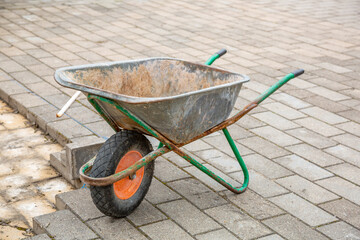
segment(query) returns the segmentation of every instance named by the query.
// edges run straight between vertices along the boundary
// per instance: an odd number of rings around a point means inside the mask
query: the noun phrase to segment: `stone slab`
[[[82,188],[80,189],[56,195],[56,206],[58,210],[62,210],[67,209],[69,210],[79,217],[82,221],[86,222],[86,221],[104,216],[104,214],[99,211],[94,204],[91,198],[89,189]]]
[[[195,207],[185,200],[179,200],[175,201],[158,205],[159,208],[178,224],[191,234],[197,234],[213,230],[220,228],[220,225],[208,216]]]
[[[230,192],[226,194],[227,198],[228,199],[234,204],[254,218],[259,220],[268,218],[276,216],[284,213],[284,211],[279,208],[275,205],[266,199],[257,194],[254,191],[248,190],[243,193],[239,195],[234,193]]]
[[[38,235],[31,237],[23,239],[24,240],[51,240],[51,238],[46,234],[42,234]]]
[[[297,175],[287,177],[276,180],[277,183],[288,189],[292,192],[295,193],[309,201],[315,204],[317,204],[333,200],[338,198],[340,197],[331,192]]]
[[[303,157],[305,159],[322,167],[325,167],[331,165],[332,165],[344,162],[343,161],[323,151],[308,144],[302,143],[304,144],[300,144],[286,147],[287,150],[291,151],[299,156]]]
[[[303,199],[292,193],[287,194],[279,196],[268,199],[272,202],[283,209],[287,212],[298,218],[309,225],[313,227],[329,223],[337,220],[338,219],[324,211],[320,208]]]
[[[339,177],[335,176],[335,177],[325,179],[317,181],[316,183],[325,188],[333,192],[335,192],[339,195],[359,205],[360,205],[360,187],[354,184]]]
[[[345,199],[339,199],[341,200],[337,200],[319,205],[322,208],[337,217],[359,229],[360,229],[360,207],[357,205]]]
[[[249,216],[239,209],[232,205],[228,204],[229,205],[225,205],[209,209],[205,211],[206,213],[225,226],[228,230],[232,232],[237,236],[243,239],[255,238],[267,235],[271,233],[269,229],[260,223],[250,218]]]
[[[68,210],[63,210],[40,216],[34,218],[34,225],[33,229],[36,234],[46,233],[52,236],[52,238],[62,240],[69,239],[73,239],[75,235],[75,237],[81,239],[88,240],[98,238],[98,236],[89,228],[76,217],[73,213]]]
[[[221,205],[227,202],[220,196],[208,188],[203,184],[199,181],[195,179],[184,179],[169,183],[168,185],[187,199],[200,209],[204,209]]]
[[[316,229],[321,232],[327,236],[332,239],[360,239],[360,230],[355,228],[352,226],[344,222],[338,222],[330,224],[320,227]]]
[[[265,220],[263,223],[282,236],[283,236],[288,239],[298,240],[309,239],[316,239],[318,240],[327,239],[327,238],[314,230],[312,228],[301,222],[295,218],[289,215],[283,215],[277,217]]]
[[[287,156],[275,159],[274,161],[287,168],[308,179],[312,181],[321,179],[333,176],[333,174],[332,173],[321,168],[312,163],[311,163],[296,155],[289,155],[291,156]]]
[[[152,239],[157,240],[179,240],[177,239],[191,240],[193,239],[190,235],[171,220],[166,220],[164,221],[163,221],[144,226],[140,228],[142,231]]]
[[[123,218],[118,218],[120,219],[108,217],[102,217],[92,220],[88,221],[87,223],[100,237],[101,235],[101,239],[108,240],[116,239],[120,236],[124,239],[133,239],[146,240],[147,238],[140,232],[128,222]]]

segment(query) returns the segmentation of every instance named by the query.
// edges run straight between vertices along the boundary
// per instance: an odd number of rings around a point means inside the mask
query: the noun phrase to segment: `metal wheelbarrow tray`
[[[133,114],[176,144],[183,143],[200,134],[225,120],[233,108],[243,82],[250,80],[247,76],[176,59],[166,58],[151,58],[141,60],[89,65],[77,67],[72,67],[58,70],[56,78],[59,83],[65,86],[80,90],[88,94],[110,99]],[[112,104],[95,97],[91,97],[92,102],[112,127],[117,131],[121,128],[131,130],[136,130],[145,134],[149,134],[143,127],[114,108]]]
[[[123,217],[131,213],[142,201],[150,185],[154,167],[154,159],[168,152],[173,151],[234,193],[240,193],[246,190],[249,180],[248,171],[226,127],[234,123],[292,78],[302,74],[304,70],[298,70],[287,75],[248,105],[240,112],[228,119],[243,83],[249,80],[247,76],[208,66],[227,51],[223,49],[216,53],[203,65],[172,58],[151,58],[139,60],[87,65],[63,68],[56,71],[55,76],[56,81],[61,85],[81,91],[86,94],[89,101],[101,115],[117,133],[107,140],[99,151],[98,155],[93,158],[80,168],[80,177],[83,182],[89,185],[94,203],[106,215],[117,217]],[[236,188],[211,171],[179,148],[183,146],[218,130],[223,131],[244,174],[244,180],[242,186]],[[159,147],[153,151],[148,141],[140,133],[150,135],[156,138],[160,141]]]

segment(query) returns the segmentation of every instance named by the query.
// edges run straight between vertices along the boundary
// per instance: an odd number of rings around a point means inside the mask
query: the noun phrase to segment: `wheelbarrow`
[[[95,156],[80,168],[80,178],[85,184],[90,185],[91,196],[97,208],[106,215],[114,217],[123,217],[129,215],[141,203],[149,188],[152,180],[154,169],[154,159],[170,151],[174,152],[225,187],[236,194],[244,192],[249,184],[249,175],[245,164],[227,128],[236,122],[292,78],[296,77],[305,72],[301,69],[294,71],[280,80],[234,116],[228,118],[233,108],[241,87],[243,83],[249,81],[249,77],[244,75],[209,66],[217,59],[227,52],[224,48],[210,57],[204,65],[172,58],[150,58],[138,60],[86,65],[62,68],[56,71],[55,78],[58,83],[64,86],[81,91],[86,95],[88,100],[104,119],[117,132],[106,141]],[[183,146],[219,130],[223,131],[243,172],[244,178],[242,185],[238,187],[232,185],[180,149]],[[150,135],[160,141],[158,148],[154,151],[149,141],[144,135]]]

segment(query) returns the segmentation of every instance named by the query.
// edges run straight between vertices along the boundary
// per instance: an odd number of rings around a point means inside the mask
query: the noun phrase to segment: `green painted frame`
[[[111,127],[116,131],[122,131],[111,119],[109,119],[101,107],[96,101],[102,101],[112,105],[118,109],[123,114],[138,124],[151,135],[160,141],[158,148],[141,159],[127,169],[120,172],[104,178],[93,178],[86,175],[86,174],[91,168],[96,157],[94,157],[80,168],[80,179],[85,183],[90,185],[101,186],[109,185],[126,177],[133,175],[136,171],[155,159],[160,156],[168,152],[173,151],[187,161],[212,178],[231,191],[237,194],[244,192],[247,188],[249,183],[249,174],[246,165],[239,152],[227,128],[227,127],[236,122],[291,79],[296,77],[305,72],[301,69],[287,75],[254,100],[241,111],[232,117],[185,143],[179,144],[175,144],[156,130],[114,101],[106,98],[89,94],[87,99]],[[179,148],[219,130],[222,130],[242,170],[244,177],[244,181],[240,187],[235,187],[184,152]],[[206,64],[208,65],[212,64],[215,60],[225,54],[226,50],[223,49],[210,57]]]

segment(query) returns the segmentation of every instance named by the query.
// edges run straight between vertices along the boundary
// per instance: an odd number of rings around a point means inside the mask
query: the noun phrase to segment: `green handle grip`
[[[220,50],[216,53],[211,56],[206,62],[205,65],[211,65],[215,60],[219,58],[225,54],[226,54],[227,50],[226,49],[222,49]]]
[[[297,77],[304,73],[304,69],[300,69],[296,70],[292,72],[294,75],[294,77]]]
[[[290,80],[294,78],[299,76],[304,73],[304,70],[302,69],[298,69],[300,70],[296,70],[289,74],[284,77],[276,83],[254,100],[255,103],[259,104],[282,86]]]

